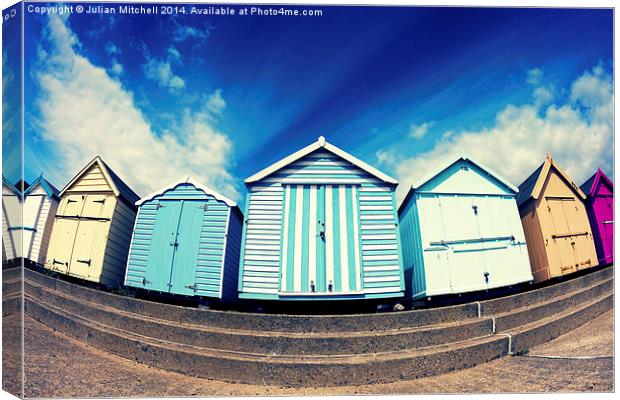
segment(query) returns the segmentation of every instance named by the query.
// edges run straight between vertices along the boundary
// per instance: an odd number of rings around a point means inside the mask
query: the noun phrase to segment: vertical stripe
[[[304,187],[301,185],[297,185],[296,190],[296,209],[295,213],[294,254],[294,263],[293,267],[294,273],[293,290],[297,292],[301,291],[301,273],[302,251],[302,237],[303,211],[303,205]]]
[[[309,225],[314,223],[310,218],[310,186],[305,185],[303,188],[303,208],[302,231],[301,254],[301,265],[298,267],[301,268],[301,291],[306,292],[310,292],[309,279],[309,262],[308,258],[309,252],[309,242],[314,238],[310,238],[309,233]]]
[[[281,280],[280,291],[286,291],[287,274],[287,270],[288,266],[287,262],[288,250],[288,232],[289,220],[290,198],[290,186],[287,185],[285,188],[284,199],[284,215],[282,227],[283,232],[282,236],[283,240],[282,246],[281,265],[280,267],[281,271]]]
[[[355,242],[357,239],[357,235],[355,235],[353,219],[356,217],[352,201],[353,197],[352,193],[356,190],[355,187],[348,187],[346,191],[347,219],[347,234],[348,242],[347,240],[348,260],[349,290],[358,290],[356,276],[357,270],[355,252]]]
[[[361,290],[361,278],[362,268],[360,256],[359,217],[359,213],[358,190],[356,186],[352,190],[353,230],[353,234],[355,265],[355,286],[357,290]]]
[[[320,222],[317,215],[317,185],[311,185],[309,192],[309,211],[308,256],[308,263],[309,271],[308,275],[309,285],[312,283],[315,287],[315,291],[318,291],[317,282],[317,259],[316,255],[317,247],[317,241],[321,239],[318,237],[317,226]]]
[[[316,263],[317,267],[316,280],[316,288],[317,292],[326,292],[326,246],[324,238],[320,237],[320,232],[325,230],[326,223],[325,200],[325,186],[317,186],[317,219],[319,222],[317,226],[319,230],[319,235],[316,241],[317,246],[316,251]]]
[[[332,192],[333,200],[330,206],[332,208],[333,216],[333,223],[331,226],[333,249],[333,253],[328,255],[329,256],[333,257],[334,272],[333,289],[334,292],[341,292],[342,290],[341,272],[342,267],[341,263],[340,248],[341,231],[340,230],[340,211],[339,207],[340,203],[340,199],[339,186],[335,185],[332,188]]]
[[[288,237],[287,250],[288,254],[287,259],[287,268],[286,291],[292,291],[293,289],[294,270],[295,244],[296,209],[297,195],[297,191],[295,186],[291,186],[289,200],[290,198],[288,225]]]
[[[350,218],[346,201],[346,195],[347,187],[344,185],[339,185],[339,213],[340,219],[339,223],[340,241],[340,266],[341,292],[346,292],[350,290],[349,281],[349,269],[348,244],[349,236],[347,227],[348,227],[347,221],[351,219]]]
[[[333,226],[333,210],[332,185],[326,185],[325,188],[325,263],[326,274],[325,279],[325,292],[327,289],[329,282],[334,283],[334,277],[333,240],[334,232],[332,228]]]

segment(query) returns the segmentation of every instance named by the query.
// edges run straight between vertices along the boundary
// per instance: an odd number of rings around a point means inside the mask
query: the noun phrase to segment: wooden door
[[[281,265],[281,294],[321,294],[326,295],[361,292],[361,257],[359,225],[358,187],[350,185],[286,185],[284,199],[283,238]]]

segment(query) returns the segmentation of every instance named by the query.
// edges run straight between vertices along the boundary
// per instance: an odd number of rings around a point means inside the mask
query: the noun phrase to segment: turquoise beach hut
[[[385,298],[403,296],[405,287],[400,252],[400,239],[395,201],[397,181],[326,141],[322,136],[317,141],[248,178],[245,182],[248,189],[240,267],[239,298],[279,300],[320,300]]]
[[[462,155],[412,186],[399,208],[400,227],[403,244],[403,256],[406,279],[411,288],[409,295],[416,299],[441,295],[458,294],[501,287],[531,281],[532,276],[524,234],[516,202],[517,188],[484,165]]]
[[[239,258],[243,217],[236,203],[224,196],[190,179],[186,178],[165,187],[139,200],[136,204],[139,208],[133,232],[124,285],[158,292],[190,296],[199,296],[230,300],[236,299]]]

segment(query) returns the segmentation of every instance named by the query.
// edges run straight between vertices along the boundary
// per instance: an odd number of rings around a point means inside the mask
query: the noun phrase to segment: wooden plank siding
[[[238,216],[229,205],[189,183],[175,185],[160,194],[156,195],[140,204],[131,240],[124,285],[148,289],[149,268],[153,268],[153,264],[149,260],[149,254],[158,219],[158,209],[169,202],[206,201],[206,206],[200,226],[200,232],[198,248],[193,261],[194,265],[184,265],[178,267],[195,269],[195,295],[200,296],[231,299],[236,297],[236,280],[238,264],[238,248],[240,239]]]
[[[354,229],[358,235],[347,235],[343,240],[347,241],[355,236],[359,236],[359,243],[353,244],[361,260],[361,291],[342,298],[358,298],[395,297],[401,295],[404,288],[402,264],[400,254],[400,235],[396,213],[394,185],[388,184],[322,147],[302,157],[258,181],[248,185],[247,212],[244,227],[240,272],[240,297],[251,298],[280,299],[281,266],[283,253],[284,214],[293,211],[284,209],[287,204],[282,186],[293,185],[307,185],[343,188],[341,193],[347,193],[347,200],[351,195],[345,187],[355,187],[354,193],[356,206],[353,214],[342,215],[340,219],[351,225],[342,225],[340,229]],[[332,201],[346,201],[335,192],[335,196]],[[304,246],[308,244],[295,241],[295,245]],[[325,251],[336,251],[334,247]]]
[[[50,269],[104,285],[111,288],[120,286],[124,279],[130,240],[133,229],[136,211],[132,198],[126,196],[116,185],[126,186],[100,158],[96,156],[61,192],[61,197],[49,240],[48,252],[44,267]],[[113,176],[116,181],[108,180],[108,176]]]
[[[24,236],[23,251],[24,257],[38,264],[44,264],[46,255],[54,217],[58,207],[58,199],[55,197],[49,197],[42,186],[38,185],[34,190],[29,191],[25,197],[23,216],[24,219],[23,226],[30,229],[24,231]]]
[[[3,248],[3,261],[7,261],[15,258],[22,257],[22,230],[15,230],[10,228],[22,226],[22,221],[21,204],[17,194],[3,184],[2,214],[3,230],[2,236]]]

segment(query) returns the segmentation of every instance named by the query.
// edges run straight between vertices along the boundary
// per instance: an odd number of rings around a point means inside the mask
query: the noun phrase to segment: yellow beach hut
[[[527,243],[534,281],[539,282],[585,269],[598,266],[598,259],[585,204],[586,195],[558,165],[548,154],[544,163],[529,176],[519,187],[517,202]]]
[[[45,268],[89,281],[96,282],[108,287],[120,286],[124,278],[130,240],[136,215],[136,202],[140,197],[122,181],[98,155],[82,169],[60,192],[60,202],[52,230]]]

